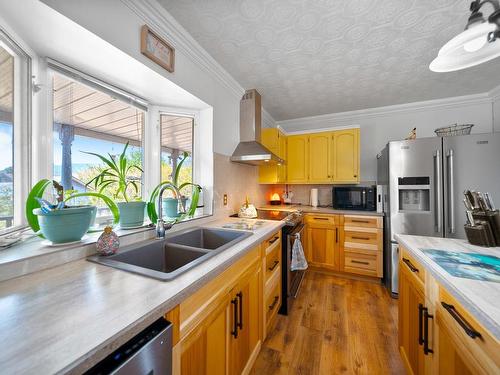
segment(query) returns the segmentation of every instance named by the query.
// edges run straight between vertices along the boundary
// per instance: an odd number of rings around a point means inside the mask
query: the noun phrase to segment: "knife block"
[[[494,240],[496,246],[500,246],[500,218],[499,209],[494,211],[473,211],[472,214],[475,220],[480,222],[484,222],[488,224],[492,233]]]
[[[496,246],[495,239],[492,231],[490,226],[488,222],[482,221],[484,222],[478,222],[473,226],[466,224],[464,227],[467,238],[469,242],[474,245],[486,247],[492,247]]]

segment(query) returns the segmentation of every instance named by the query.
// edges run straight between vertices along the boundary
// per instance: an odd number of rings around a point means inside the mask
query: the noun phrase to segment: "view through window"
[[[13,154],[14,134],[13,114],[14,106],[14,56],[0,44],[0,150],[3,150],[0,154],[0,229],[4,229],[10,227],[14,224],[14,160]]]
[[[182,162],[179,172],[179,178],[178,185],[185,183],[193,183],[193,145],[194,123],[193,118],[189,117],[161,114],[161,181],[172,181],[173,175],[178,165]],[[187,186],[180,191],[184,195],[189,198],[192,192],[191,186]],[[167,196],[172,193],[166,193]],[[181,161],[185,158],[184,162]]]
[[[91,184],[87,184],[107,166],[98,156],[89,155],[88,151],[109,158],[117,158],[122,152],[126,144],[129,144],[126,154],[129,163],[142,168],[142,140],[144,112],[107,94],[58,74],[54,74],[53,83],[53,106],[54,130],[53,137],[54,179],[60,182],[65,190],[88,191],[100,191]],[[83,198],[71,204],[80,204],[91,203],[97,205],[98,209],[96,224],[111,222],[111,214],[102,201],[91,198]],[[133,168],[127,178],[137,180],[138,192],[131,185],[127,193],[129,199],[141,198],[142,190],[141,186],[142,174],[139,169]],[[112,185],[104,188],[103,193],[110,197],[114,197],[116,189]],[[116,200],[122,200],[119,196]]]

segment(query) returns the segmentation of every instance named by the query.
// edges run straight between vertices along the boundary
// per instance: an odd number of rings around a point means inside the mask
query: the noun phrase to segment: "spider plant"
[[[103,193],[106,188],[114,188],[114,198],[117,199],[122,198],[124,202],[129,202],[131,200],[141,200],[138,199],[140,179],[130,174],[135,170],[143,173],[142,167],[130,163],[126,156],[126,152],[130,142],[127,142],[122,152],[118,157],[108,154],[108,157],[92,152],[83,152],[83,153],[97,157],[104,163],[105,167],[101,170],[99,174],[87,182],[86,186],[93,186],[94,189],[100,193]],[[130,199],[128,191],[129,187],[133,187],[135,194],[134,198]]]
[[[171,184],[178,188],[179,191],[189,186],[193,187],[191,198],[191,202],[189,207],[184,214],[172,220],[178,222],[183,220],[188,217],[192,217],[196,210],[200,194],[202,187],[197,184],[186,182],[179,185],[179,178],[182,167],[189,154],[185,151],[181,160],[178,164],[172,176],[172,181],[163,181],[155,187],[150,196],[147,206],[147,214],[152,223],[156,223],[158,219],[157,207],[157,203],[160,190],[166,185]],[[174,189],[168,186],[168,189],[175,193]],[[177,199],[181,199],[181,197],[177,197]]]
[[[40,200],[42,200],[47,188],[54,186],[57,190],[57,200],[60,204],[61,200],[63,204],[53,205],[55,206],[54,211],[62,210],[63,211],[73,207],[65,205],[67,202],[75,198],[84,197],[92,197],[100,199],[108,206],[113,215],[115,225],[119,220],[119,213],[118,208],[112,199],[111,199],[105,195],[93,192],[88,192],[78,193],[72,192],[63,198],[63,193],[58,182],[46,179],[42,179],[36,183],[30,192],[26,201],[25,210],[26,217],[28,224],[37,235],[43,237],[40,231],[40,224],[38,215],[34,213],[34,210],[41,208]]]

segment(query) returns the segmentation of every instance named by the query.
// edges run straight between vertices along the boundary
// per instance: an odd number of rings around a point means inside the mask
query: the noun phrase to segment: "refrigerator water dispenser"
[[[430,177],[399,177],[398,180],[399,206],[399,212],[417,212],[419,211],[426,212],[430,211]]]

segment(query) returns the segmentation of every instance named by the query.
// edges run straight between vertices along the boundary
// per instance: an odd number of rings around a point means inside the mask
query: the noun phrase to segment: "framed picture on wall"
[[[170,72],[174,72],[175,54],[175,49],[167,42],[151,30],[147,25],[143,25],[141,29],[141,53],[165,69]]]

